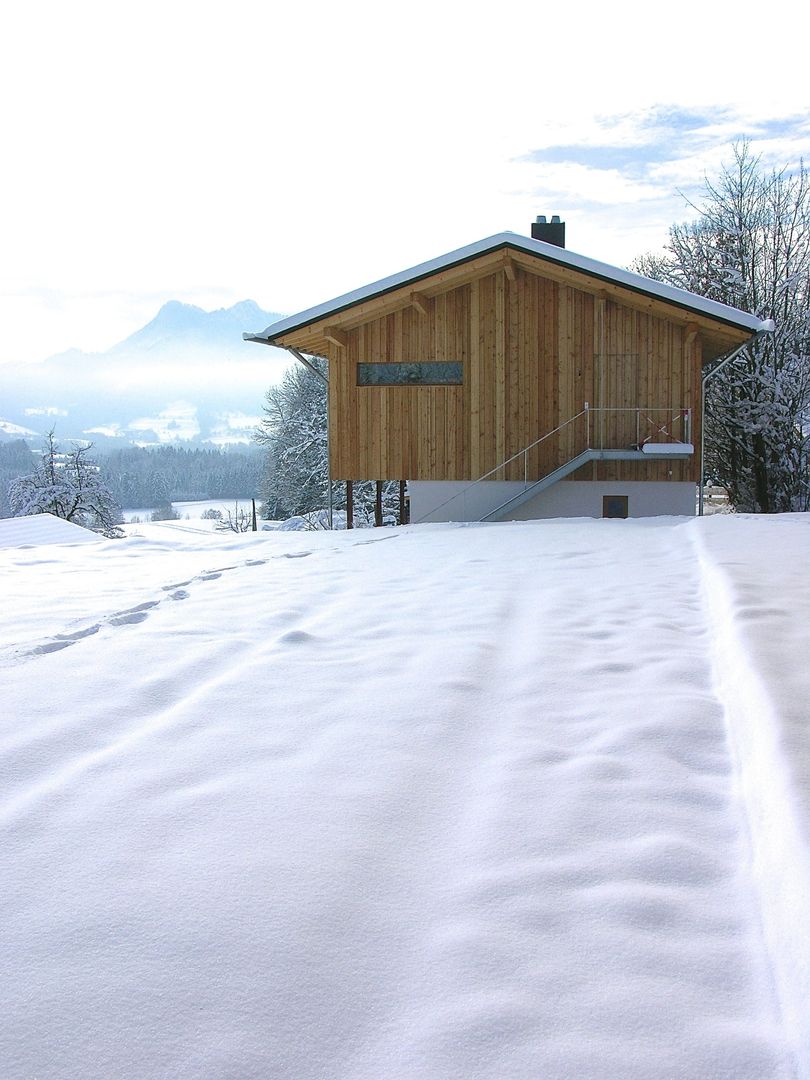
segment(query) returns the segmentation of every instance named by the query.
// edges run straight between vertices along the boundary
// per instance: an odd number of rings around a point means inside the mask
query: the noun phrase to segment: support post
[[[699,480],[698,503],[698,516],[704,516],[704,487],[705,479],[704,475],[705,465],[705,402],[706,388],[708,380],[708,375],[702,375],[700,383],[701,389],[700,412],[700,458],[699,467],[700,473]]]
[[[402,480],[399,483],[399,524],[402,525],[407,524],[406,517],[407,512],[405,495],[406,489],[406,481]]]
[[[353,482],[350,480],[346,480],[346,529],[353,529]]]
[[[254,497],[251,501],[252,501],[252,513],[251,517],[252,531],[255,532],[257,531],[257,523],[256,502]]]
[[[383,483],[380,479],[376,481],[375,504],[375,527],[380,527],[383,525],[382,502],[382,487]]]

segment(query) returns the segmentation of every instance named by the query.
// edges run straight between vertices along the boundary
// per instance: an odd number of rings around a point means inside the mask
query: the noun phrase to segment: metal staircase
[[[461,499],[463,507],[469,492],[488,480],[505,479],[506,468],[523,458],[523,488],[477,520],[494,521],[531,499],[590,462],[601,461],[620,461],[685,460],[695,453],[691,441],[691,409],[592,408],[586,403],[584,409],[430,510],[429,516]],[[529,454],[553,438],[561,439],[564,433],[569,444],[576,440],[583,448],[562,464],[536,480],[529,481]],[[606,446],[605,422],[611,419],[624,436],[625,446]]]
[[[651,455],[635,449],[621,450],[599,449],[587,449],[501,504],[480,518],[481,521],[497,521],[508,511],[515,509],[587,463],[595,461],[651,461]],[[693,446],[683,443],[684,452],[674,451],[656,455],[656,460],[686,459],[693,454]]]

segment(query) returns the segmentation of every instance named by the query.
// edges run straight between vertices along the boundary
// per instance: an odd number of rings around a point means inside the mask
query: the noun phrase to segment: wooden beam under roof
[[[410,303],[418,312],[424,316],[428,316],[430,312],[430,302],[429,298],[420,292],[415,291],[410,294]]]
[[[322,336],[329,342],[342,348],[346,348],[348,344],[348,335],[345,331],[333,326],[327,326],[322,329]]]

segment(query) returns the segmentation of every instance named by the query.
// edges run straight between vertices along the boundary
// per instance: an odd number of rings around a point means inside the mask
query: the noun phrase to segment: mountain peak
[[[258,325],[265,326],[281,317],[275,313],[263,311],[254,300],[244,300],[236,303],[230,307],[207,311],[195,305],[171,299],[163,304],[155,317],[143,327],[112,348],[110,352],[116,354],[129,351],[134,348],[179,347],[191,345],[231,345],[241,342],[242,331],[251,329]]]
[[[276,349],[260,349],[242,340],[242,332],[261,330],[281,316],[263,310],[251,299],[209,312],[195,305],[172,300],[164,304],[147,325],[103,353],[83,353],[74,349],[24,369],[14,365],[0,365],[0,398],[3,421],[27,429],[29,416],[58,416],[58,436],[64,440],[85,438],[89,432],[116,431],[118,440],[143,438],[144,423],[149,420],[156,439],[178,434],[165,421],[176,413],[179,402],[193,413],[202,441],[222,439],[222,431],[231,439],[238,430],[241,438],[253,430],[267,387],[279,379],[290,358]]]

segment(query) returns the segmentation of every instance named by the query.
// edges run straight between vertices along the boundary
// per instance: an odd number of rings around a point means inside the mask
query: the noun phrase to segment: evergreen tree
[[[257,493],[262,471],[261,454],[253,447],[226,450],[160,446],[147,448],[127,447],[104,454],[99,459],[102,477],[121,505],[133,509],[155,507],[171,501],[189,501],[213,498],[253,498]]]

